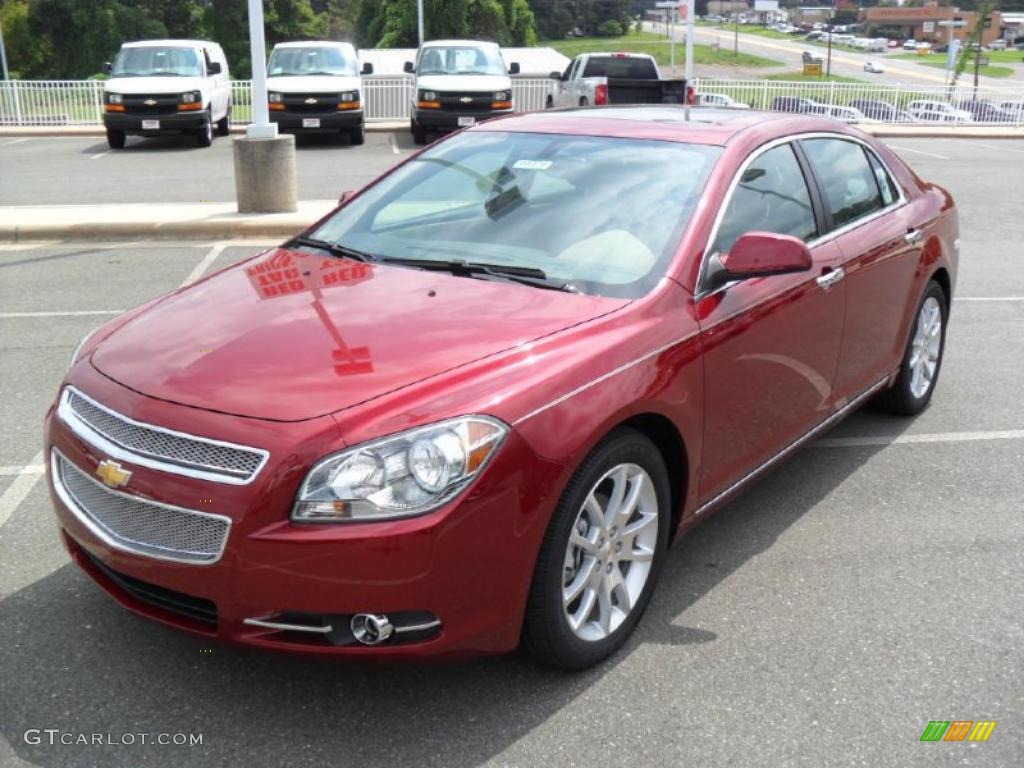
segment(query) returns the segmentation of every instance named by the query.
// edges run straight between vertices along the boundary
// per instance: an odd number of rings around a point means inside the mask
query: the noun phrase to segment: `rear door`
[[[840,249],[847,297],[846,321],[835,386],[838,398],[852,399],[885,378],[895,367],[902,355],[905,341],[902,327],[908,294],[921,253],[921,229],[914,224],[919,220],[921,202],[908,200],[880,159],[869,147],[850,137],[805,138],[801,144],[820,185],[831,236]]]
[[[829,417],[833,411],[833,384],[840,347],[845,306],[845,287],[828,279],[842,258],[833,240],[815,244],[822,226],[820,201],[813,194],[806,162],[790,143],[783,143],[756,154],[736,181],[706,255],[727,252],[741,235],[754,230],[793,235],[809,242],[814,267],[808,272],[750,279],[734,283],[698,299],[697,308],[702,327],[705,373],[705,433],[701,470],[701,496],[706,500],[714,498]]]

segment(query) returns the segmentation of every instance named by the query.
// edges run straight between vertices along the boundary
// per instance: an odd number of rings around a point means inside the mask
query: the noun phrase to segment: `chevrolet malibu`
[[[948,192],[919,178],[886,146],[845,125],[813,117],[667,106],[546,112],[492,120],[434,144],[357,193],[299,237],[111,320],[81,342],[45,424],[48,477],[64,543],[73,558],[111,597],[138,614],[196,633],[265,648],[363,658],[429,657],[497,653],[524,646],[545,663],[583,668],[613,653],[635,628],[652,596],[670,544],[770,467],[871,398],[895,413],[911,416],[928,406],[939,374],[960,246],[956,210]]]

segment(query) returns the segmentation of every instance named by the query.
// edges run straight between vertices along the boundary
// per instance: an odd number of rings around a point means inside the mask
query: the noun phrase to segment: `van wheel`
[[[196,134],[196,142],[199,147],[210,147],[213,141],[213,121],[207,120]]]
[[[124,149],[126,142],[126,135],[124,131],[108,128],[106,132],[108,146],[112,149]]]
[[[549,95],[550,96],[547,96],[545,105],[545,109],[552,109],[554,106],[553,101],[553,97]]]
[[[412,127],[412,131],[414,143],[418,145],[423,145],[427,143],[427,139],[426,130],[416,122],[413,122]]]
[[[365,142],[365,123],[360,123],[359,127],[348,130],[348,135],[350,140],[350,144],[356,146],[363,145]]]
[[[586,97],[581,97],[579,101],[579,106],[584,107],[588,106],[588,101]]]
[[[222,137],[230,135],[230,127],[231,105],[229,104],[224,117],[217,122],[217,135]]]

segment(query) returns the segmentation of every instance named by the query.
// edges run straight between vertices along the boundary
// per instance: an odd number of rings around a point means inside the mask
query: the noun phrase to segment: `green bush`
[[[618,20],[606,20],[598,25],[596,32],[597,35],[603,37],[619,37],[625,33],[623,26]]]

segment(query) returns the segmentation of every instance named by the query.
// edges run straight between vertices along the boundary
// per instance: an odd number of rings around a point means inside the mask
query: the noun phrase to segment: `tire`
[[[357,128],[350,129],[347,131],[351,145],[358,146],[365,144],[365,123],[361,123]]]
[[[943,357],[948,314],[948,298],[940,285],[933,280],[928,283],[916,309],[905,351],[897,377],[892,387],[879,396],[878,403],[881,408],[896,415],[913,416],[924,410],[929,403],[937,384]],[[934,326],[937,318],[938,326]]]
[[[196,133],[196,142],[198,146],[203,148],[210,147],[213,141],[213,136],[214,134],[212,121],[208,120],[203,125]]]
[[[126,143],[126,135],[124,131],[108,128],[106,131],[107,142],[110,149],[120,150],[124,148]]]
[[[618,650],[636,626],[650,600],[666,554],[669,537],[670,497],[668,474],[661,454],[649,438],[634,430],[621,427],[610,435],[591,452],[571,479],[558,504],[542,543],[529,592],[523,631],[523,648],[544,664],[561,669],[583,669],[596,664]],[[605,517],[617,487],[623,487],[627,500],[629,492],[638,489],[637,502],[624,517],[612,515],[610,525]],[[592,497],[602,514],[593,514]],[[622,554],[628,551],[642,556],[636,559]],[[630,608],[623,612],[624,597],[628,599]],[[576,545],[585,540],[587,548]]]
[[[586,107],[590,104],[589,103],[586,97],[581,97],[579,101],[579,106],[582,107]]]
[[[229,136],[230,132],[230,124],[231,106],[229,103],[225,115],[221,120],[217,121],[216,128],[216,135],[223,137]]]
[[[412,131],[414,143],[418,145],[425,145],[427,142],[427,137],[426,130],[417,123],[412,123]]]
[[[553,97],[549,95],[546,99],[545,105],[545,109],[554,109]]]

